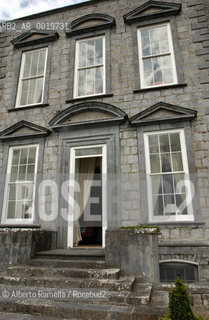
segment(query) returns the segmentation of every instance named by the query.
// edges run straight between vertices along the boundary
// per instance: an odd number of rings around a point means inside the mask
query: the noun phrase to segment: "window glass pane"
[[[184,174],[174,174],[174,179],[176,191],[176,193],[184,193],[186,192],[185,187],[185,181],[184,183],[185,178]]]
[[[145,86],[152,86],[154,82],[153,73],[147,72],[145,73],[144,74],[144,78]]]
[[[79,67],[85,67],[86,65],[86,43],[84,42],[80,42],[79,45]]]
[[[143,60],[144,68],[144,72],[147,73],[145,72],[149,73],[152,72],[152,59],[145,59]]]
[[[91,66],[95,64],[95,41],[93,40],[89,40],[86,42],[87,50],[87,66]]]
[[[12,165],[18,165],[19,163],[20,150],[18,149],[14,149],[12,155]]]
[[[98,64],[102,64],[103,62],[103,39],[101,38],[97,39],[96,40],[96,56],[95,63]]]
[[[25,54],[25,63],[24,67],[23,78],[28,77],[30,74],[31,63],[32,57],[32,53],[30,52],[26,53]]]
[[[188,214],[187,210],[186,195],[187,194],[176,194],[176,202],[177,210],[177,214],[179,214],[183,215]]]
[[[166,268],[166,273],[165,271],[166,275],[166,280],[173,279],[175,279],[172,281],[175,281],[176,278],[175,269],[172,267],[168,268]]]
[[[161,175],[155,175],[157,176],[153,176],[151,177],[152,185],[152,192],[153,196],[155,194],[162,194],[162,184]]]
[[[24,201],[17,201],[16,204],[16,213],[15,218],[18,219],[23,219],[24,215],[25,207]]]
[[[10,184],[9,187],[9,200],[15,200],[16,198],[16,184]]]
[[[152,48],[151,52],[152,50],[152,55],[158,54],[160,51],[160,42],[158,41],[153,41],[152,44]]]
[[[22,83],[22,93],[27,93],[28,92],[29,84],[29,80],[24,80]]]
[[[20,103],[21,107],[22,106],[27,104],[27,93],[22,93]]]
[[[168,40],[167,27],[165,26],[161,26],[160,28],[159,26],[159,31],[158,36],[159,34],[160,48],[160,52],[163,53],[168,52],[169,50],[169,44]]]
[[[160,162],[159,155],[150,155],[150,159],[151,173],[160,173]]]
[[[156,195],[158,196],[153,196],[153,208],[154,216],[160,216],[164,215],[163,197],[162,195]]]
[[[162,154],[161,156],[161,160],[162,172],[172,172],[171,159],[169,152],[168,154]]]
[[[37,75],[43,75],[44,73],[45,66],[46,56],[46,49],[44,50],[40,50],[39,53],[39,61],[37,71]]]
[[[181,152],[177,152],[179,153],[172,153],[173,170],[174,171],[183,171],[183,167],[182,156]]]
[[[78,96],[82,96],[85,95],[85,84],[86,74],[86,70],[79,70],[78,73]]]
[[[18,166],[12,166],[11,168],[10,181],[16,181],[17,180]]]
[[[142,50],[142,56],[147,56],[151,54],[150,45],[150,40],[149,29],[143,29],[145,30],[141,30],[141,34]]]
[[[27,219],[32,217],[32,204],[33,194],[35,175],[35,169],[36,153],[37,147],[25,147],[18,149],[14,149],[12,155],[12,161],[11,172],[9,180],[8,189],[7,202],[8,200],[7,217],[9,219]]]
[[[150,31],[151,47],[151,53],[152,55],[159,54],[160,52],[160,46],[159,39],[158,28],[151,28]]]
[[[21,100],[20,104],[22,105],[26,105],[27,104],[27,100],[29,87],[29,81],[31,80],[24,80],[22,83],[22,87]]]
[[[7,218],[10,219],[14,219],[15,217],[15,201],[9,201],[8,203],[8,207]]]
[[[20,106],[37,103],[41,103],[42,99],[43,85],[45,65],[47,49],[40,49],[42,50],[38,50],[30,52],[24,53],[24,59],[25,57],[25,62],[23,68],[23,75],[19,100]],[[39,74],[40,78],[36,78]]]
[[[188,215],[188,208],[187,210],[188,202],[187,197],[189,190],[185,186],[185,177],[183,161],[183,157],[181,149],[180,132],[176,133],[164,133],[148,135],[150,164],[151,176],[150,175],[152,189],[153,213],[155,216],[160,215]],[[183,172],[181,173],[175,173],[177,172]],[[162,211],[159,211],[161,207]]]
[[[34,147],[30,147],[29,150],[28,163],[30,164],[32,164],[30,163],[35,164],[36,154],[36,148]]]
[[[167,134],[161,134],[160,136],[159,134],[160,140],[160,151],[161,153],[165,152],[169,152],[170,151],[169,142],[169,135]]]
[[[32,55],[31,65],[30,74],[28,75],[32,76],[36,76],[37,75],[38,61],[39,57],[39,53],[38,51],[34,51]]]
[[[141,56],[143,67],[142,65],[143,70],[141,73],[144,78],[142,82],[142,86],[148,86],[168,84],[175,82],[175,73],[173,59],[173,53],[170,46],[168,34],[169,30],[168,25],[160,25],[162,26],[157,26],[140,30],[141,38],[141,44],[142,56]]]
[[[169,174],[164,174],[166,175],[162,175],[163,181],[163,191],[166,195],[166,193],[171,194],[169,193],[174,193],[173,177],[173,175]]]
[[[27,169],[27,176],[26,180],[29,181],[33,181],[34,179],[35,165],[29,165]]]
[[[164,56],[160,57],[159,61],[160,67],[162,71],[163,77],[163,82],[168,84],[174,81],[173,76],[173,70],[171,58],[171,55],[167,56]]]
[[[103,81],[101,80],[96,80],[95,87],[95,93],[97,94],[98,93],[102,93],[103,91]]]
[[[150,154],[157,153],[159,153],[159,148],[158,139],[158,135],[150,135],[149,138],[149,150]]]
[[[94,81],[86,81],[86,85],[85,83],[86,87],[86,93],[87,95],[91,95],[94,94]]]
[[[103,67],[99,67],[101,68],[96,68],[95,79],[95,93],[102,93],[103,91]]]
[[[28,99],[27,104],[33,104],[34,102],[35,91],[36,85],[36,80],[34,79],[30,80],[29,81],[29,86]]]
[[[167,134],[161,134],[159,135],[160,141],[160,151],[161,153],[166,152],[170,152],[169,139],[169,135]]]
[[[166,84],[172,83],[174,82],[173,77],[173,69],[167,68],[169,69],[164,69],[162,70],[163,76],[163,83]]]
[[[170,194],[169,196],[169,194],[165,194],[164,196],[165,210],[164,208],[165,215],[176,215],[176,207],[174,195]]]
[[[42,100],[42,90],[36,90],[35,95],[35,101],[33,102],[37,103],[40,103]]]
[[[171,151],[174,152],[181,151],[180,137],[179,133],[172,133],[174,134],[170,134],[171,147]]]
[[[154,58],[153,61],[154,81],[153,85],[158,85],[163,84],[163,75],[161,63],[161,59],[160,57],[158,58]]]
[[[28,152],[28,148],[23,148],[21,149],[20,160],[20,164],[26,164],[27,162]]]
[[[173,282],[176,280],[177,276],[181,277],[182,280],[189,283],[196,282],[198,282],[198,269],[197,265],[189,264],[190,263],[171,262],[168,262],[164,263],[160,263],[160,281]]]
[[[101,155],[102,153],[102,147],[93,147],[91,148],[85,148],[79,149],[75,149],[75,156],[96,155]]]
[[[27,166],[26,165],[23,165],[19,166],[19,171],[18,180],[26,180],[26,174]]]
[[[78,43],[78,59],[77,82],[77,95],[80,96],[91,95],[101,93],[103,93],[104,89],[103,66],[99,67],[98,65],[103,65],[103,38],[99,38],[97,39],[92,39],[83,41]]]

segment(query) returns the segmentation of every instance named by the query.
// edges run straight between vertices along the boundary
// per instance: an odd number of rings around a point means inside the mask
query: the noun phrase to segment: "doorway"
[[[98,145],[96,146],[75,147],[71,148],[70,171],[70,177],[73,177],[74,184],[73,187],[73,194],[72,215],[69,220],[68,231],[68,247],[92,247],[105,246],[106,213],[106,145]]]

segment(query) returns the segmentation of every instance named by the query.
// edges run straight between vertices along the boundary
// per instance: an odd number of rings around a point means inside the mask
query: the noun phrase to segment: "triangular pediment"
[[[115,19],[112,17],[108,15],[99,13],[92,13],[94,14],[90,14],[80,17],[72,22],[68,25],[68,29],[65,34],[69,37],[71,37],[78,34],[81,34],[98,30],[106,29],[111,28],[115,25]]]
[[[181,10],[182,4],[164,2],[155,0],[150,0],[141,6],[124,15],[124,19],[125,23],[129,23],[130,24],[135,22],[147,20],[165,16],[169,16],[178,14]]]
[[[54,41],[59,38],[59,34],[57,32],[47,31],[42,31],[32,30],[34,31],[29,31],[22,34],[16,38],[11,41],[16,48],[24,47],[24,46],[42,43]]]
[[[109,123],[120,123],[124,121],[127,117],[126,113],[120,109],[112,105],[100,102],[93,101],[88,103],[80,103],[76,105],[70,107],[64,110],[58,114],[51,120],[49,124],[53,129],[58,130],[62,129],[62,131],[64,127],[70,128],[69,127],[88,125],[92,126],[104,124]]]
[[[51,132],[50,130],[32,123],[23,120],[6,129],[0,133],[0,140],[4,141],[5,140],[12,140],[29,138],[39,136],[46,136],[50,134]]]
[[[139,113],[131,118],[130,117],[130,122],[135,125],[142,125],[158,123],[163,122],[173,122],[191,120],[195,118],[197,114],[197,112],[193,110],[162,102],[159,102],[151,107]]]

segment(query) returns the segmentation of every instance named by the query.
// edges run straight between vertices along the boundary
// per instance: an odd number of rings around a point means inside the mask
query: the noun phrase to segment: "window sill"
[[[21,107],[12,108],[8,109],[8,112],[17,111],[19,111],[29,109],[36,108],[40,107],[40,108],[44,107],[48,107],[50,105],[47,103],[43,104],[32,105]]]
[[[172,240],[168,239],[170,240],[165,240],[159,241],[159,247],[209,247],[209,241],[199,240],[176,240],[174,239]]]
[[[0,227],[0,229],[15,229],[19,228],[24,229],[22,228],[27,229],[38,229],[42,227],[40,225],[26,224],[1,224]]]
[[[175,84],[160,86],[145,88],[141,89],[137,89],[133,90],[133,93],[140,93],[148,91],[159,90],[169,89],[183,87],[187,86],[187,83],[178,83],[180,84]]]
[[[66,100],[66,103],[70,103],[82,101],[91,100],[95,100],[99,98],[113,97],[112,96],[114,95],[111,93],[109,94],[105,94],[90,96],[83,97],[79,98],[75,98],[68,100]]]
[[[183,227],[188,226],[193,227],[195,228],[200,227],[205,225],[205,222],[185,221],[173,222],[167,221],[169,222],[151,222],[147,224],[149,225],[156,226],[154,225],[161,227],[161,226],[164,227],[172,228],[172,227],[176,228],[177,227]]]

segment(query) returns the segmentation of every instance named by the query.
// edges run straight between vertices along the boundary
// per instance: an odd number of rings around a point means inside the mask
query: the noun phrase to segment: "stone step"
[[[93,259],[103,259],[104,261],[105,255],[105,250],[101,248],[102,249],[94,248],[85,248],[77,247],[75,248],[61,249],[57,249],[39,252],[36,253],[36,257],[43,257],[49,259],[57,259],[68,260],[85,259],[89,260]]]
[[[136,306],[143,305],[148,305],[150,298],[150,294],[145,287],[143,292],[138,292],[136,293],[125,291],[116,292],[105,289],[85,288],[60,288],[38,287],[29,287],[14,285],[11,286],[9,285],[0,284],[0,297],[4,297],[6,293],[11,299],[16,301],[25,298],[30,298],[32,297],[37,299],[58,301],[67,302],[77,302],[87,304],[87,303],[94,304],[110,304],[121,305],[125,306],[130,305]]]
[[[166,308],[168,306],[169,300],[169,292],[167,291],[160,291],[154,290],[152,295],[151,304],[154,305],[161,305],[161,306]]]
[[[0,311],[9,312],[14,312],[32,314],[40,314],[45,316],[54,318],[55,317],[63,319],[70,319],[101,320],[157,320],[159,316],[164,314],[165,310],[155,308],[147,307],[120,306],[105,304],[107,305],[97,304],[91,304],[75,303],[55,301],[45,301],[38,299],[26,299],[15,301],[16,300],[6,299],[0,298]]]
[[[25,314],[15,313],[10,313],[0,312],[0,320],[57,320],[58,318],[46,317],[40,316],[42,315],[37,316]],[[63,319],[61,320],[65,320],[67,319]]]
[[[59,277],[84,278],[105,279],[118,279],[120,275],[120,269],[92,269],[70,268],[57,268],[47,267],[49,268],[34,266],[35,267],[25,266],[16,266],[12,267],[8,267],[6,271],[6,272],[1,273],[2,275],[17,276],[19,276],[18,277],[27,275],[30,276],[48,276],[53,277],[51,276]]]
[[[105,267],[105,261],[103,260],[87,260],[81,259],[71,260],[53,259],[45,258],[38,257],[40,258],[35,258],[31,259],[30,264],[30,266],[34,266],[62,268],[80,268],[87,269],[91,268],[98,269],[104,269]]]
[[[89,278],[83,279],[78,278],[58,277],[50,277],[34,276],[35,277],[26,276],[15,277],[9,276],[4,276],[0,275],[0,284],[9,285],[31,286],[38,287],[36,286],[43,287],[51,287],[58,288],[62,287],[72,288],[70,287],[77,288],[96,288],[107,289],[113,291],[131,291],[134,285],[135,277],[122,277],[118,280],[112,279],[87,279]]]

